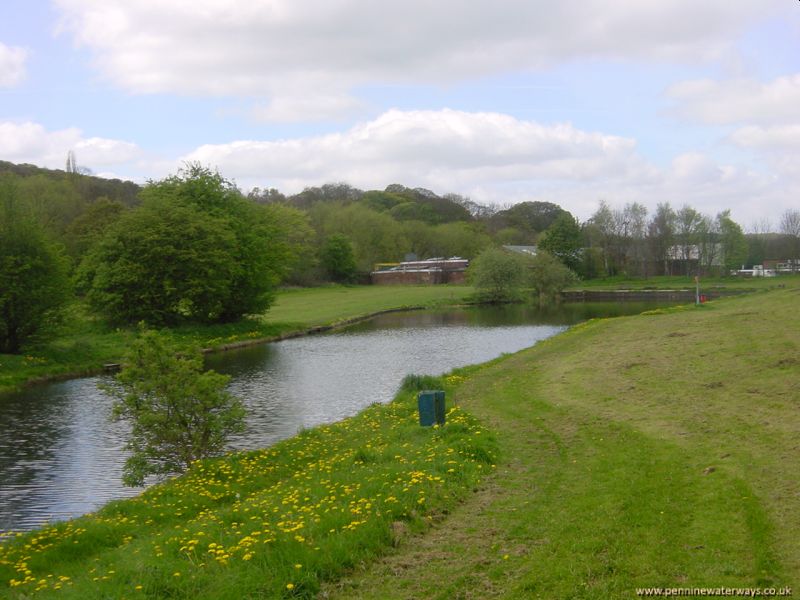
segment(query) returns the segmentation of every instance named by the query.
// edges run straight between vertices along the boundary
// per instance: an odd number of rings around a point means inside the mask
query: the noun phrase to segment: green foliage
[[[79,276],[91,305],[114,320],[128,323],[142,320],[156,324],[174,324],[184,321],[214,322],[235,320],[244,315],[260,313],[271,305],[277,284],[287,276],[306,243],[309,232],[304,216],[297,210],[280,204],[259,205],[245,199],[234,186],[219,175],[197,165],[191,165],[177,175],[149,185],[142,193],[143,206],[123,215],[88,255],[81,266]]]
[[[497,248],[488,248],[475,258],[469,267],[468,276],[470,282],[476,289],[477,294],[481,301],[492,303],[506,302],[517,299],[520,294],[520,289],[525,283],[525,268],[526,260],[524,256],[509,253]]]
[[[60,249],[50,241],[41,227],[29,217],[22,214],[11,183],[7,181],[0,181],[0,351],[6,353],[17,353],[28,339],[35,334],[52,328],[70,294],[66,263]]]
[[[375,211],[358,204],[340,205],[342,204],[318,203],[310,211],[311,222],[323,238],[337,233],[346,236],[352,243],[358,270],[365,272],[371,271],[375,263],[394,261],[402,258],[410,245],[404,234],[403,225],[387,214]]]
[[[518,232],[515,236],[516,240],[512,242],[502,242],[519,245],[530,245],[535,243],[538,234],[549,228],[565,211],[557,205],[549,202],[534,201],[532,202],[522,202],[494,214],[490,220],[492,229],[498,231],[503,229],[512,228]]]
[[[421,188],[411,189],[398,184],[394,184],[387,187],[385,191],[368,191],[362,197],[360,203],[368,208],[382,212],[387,212],[398,221],[418,221],[433,225],[458,221],[471,221],[470,211],[453,197],[441,197],[429,190]]]
[[[116,377],[116,385],[108,386],[104,389],[115,397],[114,418],[130,421],[131,431],[127,447],[131,453],[124,466],[123,482],[130,486],[142,485],[148,475],[168,475],[185,471],[194,461],[220,454],[230,434],[243,430],[245,411],[240,401],[224,390],[230,377],[202,370],[202,355],[198,349],[180,357],[163,336],[153,331],[143,330],[131,346],[122,371]]]
[[[740,226],[730,218],[730,211],[727,210],[717,216],[717,220],[720,239],[723,250],[723,256],[722,261],[725,268],[725,274],[727,274],[732,270],[740,268],[746,262],[748,250],[747,241],[743,232]]]
[[[535,256],[528,260],[529,282],[540,305],[559,300],[561,291],[576,281],[576,275],[560,261],[546,252],[539,250]]]
[[[103,235],[120,217],[126,209],[125,205],[118,201],[102,197],[87,207],[84,212],[72,221],[66,229],[65,234],[65,242],[72,258],[82,258],[91,247],[101,239]]]
[[[330,280],[335,282],[344,283],[350,282],[354,280],[357,268],[351,242],[346,236],[339,234],[334,234],[328,238],[320,251],[320,262]]]
[[[567,267],[574,271],[580,268],[581,262],[582,235],[580,227],[574,217],[569,212],[562,212],[539,240],[538,247],[558,259]]]
[[[445,257],[458,256],[464,258],[473,259],[491,244],[491,239],[482,229],[480,224],[459,221],[435,226],[432,231],[433,235],[434,250],[427,256],[440,256]]]
[[[208,214],[194,207],[167,200],[149,199],[144,205],[123,215],[107,234],[89,253],[81,265],[78,274],[80,288],[86,291],[89,304],[115,322],[130,323],[142,320],[152,324],[175,324],[185,321],[212,322],[221,318],[231,294],[232,282],[242,278],[242,268],[234,258],[237,252],[236,238],[225,220]]]
[[[72,223],[100,199],[104,198],[130,206],[138,203],[139,186],[129,181],[125,182],[72,173],[68,174],[63,171],[38,168],[31,165],[16,165],[0,160],[0,174],[14,183],[21,211],[31,217],[71,250],[70,241],[60,239]]]
[[[411,392],[415,393],[421,391],[427,390],[442,389],[445,385],[445,383],[441,377],[426,375],[410,374],[405,376],[401,383],[400,389],[405,392]]]

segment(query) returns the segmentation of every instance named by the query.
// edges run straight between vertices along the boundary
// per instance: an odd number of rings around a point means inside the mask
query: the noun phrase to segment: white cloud
[[[159,160],[129,142],[88,136],[75,127],[51,132],[38,123],[0,122],[0,156],[7,160],[63,169],[68,150],[75,150],[79,164],[115,177],[158,178],[175,172],[183,160],[196,161],[218,169],[245,189],[255,186],[276,187],[287,194],[327,182],[344,181],[363,189],[381,189],[391,183],[425,187],[440,193],[457,192],[484,203],[506,203],[527,200],[544,200],[558,203],[583,220],[590,217],[601,197],[616,205],[637,200],[654,210],[658,202],[670,201],[675,207],[687,203],[710,215],[731,208],[735,219],[744,225],[794,206],[800,194],[800,173],[790,160],[765,174],[736,166],[721,164],[698,152],[676,156],[668,167],[662,169],[648,163],[637,152],[635,140],[602,133],[583,131],[570,124],[542,124],[495,113],[470,113],[455,111],[392,111],[338,133],[273,141],[240,140],[226,144],[204,145],[179,158],[164,157]]]
[[[22,163],[26,162],[46,167],[64,169],[69,150],[75,151],[78,164],[92,169],[130,162],[140,156],[141,152],[135,144],[123,141],[95,137],[85,138],[79,129],[71,128],[55,131],[47,131],[41,124],[30,122],[7,122],[0,122],[0,157],[11,162]]]
[[[667,94],[678,103],[673,111],[680,116],[709,124],[725,124],[748,123],[775,124],[800,121],[798,110],[800,103],[800,73],[778,78],[770,82],[764,83],[749,79],[738,79],[723,81],[717,81],[708,79],[681,82],[670,87]]]
[[[408,111],[390,110],[372,121],[360,124],[342,133],[282,141],[238,141],[227,144],[202,146],[184,158],[218,166],[225,173],[246,183],[258,184],[254,176],[297,192],[300,181],[303,186],[341,180],[363,187],[384,187],[388,182],[400,181],[408,185],[447,189],[495,180],[499,182],[527,181],[535,179],[581,181],[646,176],[646,166],[636,157],[634,140],[619,137],[581,131],[568,124],[546,126],[496,113],[469,113],[451,110],[433,111]]]
[[[795,125],[777,126],[772,127],[748,126],[736,130],[729,138],[731,142],[741,147],[761,150],[776,153],[789,152],[795,154],[800,154],[800,123]],[[800,115],[797,120],[800,121]]]
[[[422,186],[441,193],[452,192],[468,195],[478,202],[503,204],[525,200],[544,200],[558,203],[583,219],[590,217],[601,197],[614,204],[636,201],[654,209],[659,202],[671,202],[675,207],[687,203],[711,215],[728,208],[745,224],[756,221],[765,209],[775,215],[791,205],[800,189],[800,178],[759,173],[737,166],[719,164],[710,157],[696,152],[677,156],[664,170],[646,162],[638,153],[633,139],[580,130],[569,124],[544,125],[495,113],[468,113],[450,110],[405,112],[394,109],[369,122],[365,122],[341,133],[276,141],[237,141],[226,144],[202,146],[182,158],[217,167],[223,175],[234,179],[243,187],[276,187],[286,193],[295,193],[306,187],[341,180],[363,189],[380,189],[395,181],[411,187]]]
[[[25,49],[18,47],[10,47],[0,42],[0,88],[9,87],[13,87],[21,83],[25,76],[26,72],[25,64],[27,57],[27,53]]]
[[[290,122],[309,120],[321,120],[335,116],[340,117],[356,115],[365,105],[350,95],[342,93],[327,94],[318,90],[308,90],[304,93],[292,92],[296,95],[286,94],[280,95],[272,99],[268,104],[255,106],[250,112],[250,116],[257,121]]]
[[[367,0],[75,0],[55,0],[63,16],[61,28],[74,36],[75,43],[92,49],[97,67],[117,86],[140,93],[243,94],[274,98],[265,115],[285,119],[292,99],[315,94],[340,98],[329,106],[329,111],[350,110],[353,100],[347,98],[355,86],[366,83],[446,83],[515,70],[537,69],[577,58],[674,59],[695,61],[721,56],[737,33],[781,4],[778,0],[723,0],[651,2],[636,0],[585,0],[571,3],[540,0],[507,0],[500,4],[486,0],[463,2],[457,0],[386,2]],[[303,106],[293,106],[289,112],[292,119]],[[312,115],[319,115],[319,104],[310,107]]]

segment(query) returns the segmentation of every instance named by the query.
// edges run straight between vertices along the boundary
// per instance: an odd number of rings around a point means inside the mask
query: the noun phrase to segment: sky
[[[365,0],[0,0],[0,160],[64,169],[68,151],[96,175],[145,182],[174,174],[189,161],[217,169],[244,190],[275,187],[288,195],[323,183],[344,182],[362,189],[382,189],[393,183],[467,196],[475,202],[505,206],[524,201],[552,201],[586,221],[602,199],[614,207],[637,201],[652,211],[663,201],[677,208],[687,204],[712,216],[725,209],[747,230],[776,229],[783,211],[800,208],[800,3],[796,0],[455,0],[384,2]]]

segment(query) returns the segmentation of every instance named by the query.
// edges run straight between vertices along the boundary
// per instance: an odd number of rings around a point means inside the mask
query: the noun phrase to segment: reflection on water
[[[460,366],[487,361],[503,353],[518,351],[562,330],[565,326],[588,318],[639,312],[653,304],[585,304],[566,305],[546,313],[519,306],[472,309],[391,313],[332,333],[282,341],[209,356],[208,367],[232,375],[231,391],[244,400],[248,410],[247,430],[232,440],[231,448],[248,449],[263,447],[295,434],[299,429],[346,418],[374,402],[387,402],[392,398],[402,378],[408,374],[439,374]],[[50,519],[64,519],[94,510],[109,500],[133,495],[141,491],[121,485],[121,468],[124,461],[125,423],[110,423],[111,400],[96,387],[103,378],[93,377],[39,386],[0,400],[0,531],[30,529]]]

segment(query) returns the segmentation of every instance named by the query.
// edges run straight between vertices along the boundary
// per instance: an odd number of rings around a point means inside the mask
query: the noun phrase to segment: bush
[[[480,253],[469,267],[468,276],[470,283],[476,288],[480,301],[492,303],[508,302],[519,298],[521,288],[525,282],[525,257],[509,253],[497,248],[489,248]]]
[[[539,251],[528,263],[530,285],[533,289],[536,298],[540,306],[560,299],[560,293],[577,279],[575,273],[565,266],[561,261],[544,251]]]
[[[133,343],[122,370],[116,378],[116,385],[104,387],[116,400],[113,414],[115,418],[131,422],[131,432],[127,447],[131,454],[124,465],[123,482],[130,486],[142,485],[148,475],[164,475],[184,472],[194,461],[221,453],[230,434],[243,430],[245,411],[240,401],[224,390],[229,377],[210,371],[202,371],[202,356],[199,350],[194,350],[187,355],[179,356],[162,335],[144,329]]]

